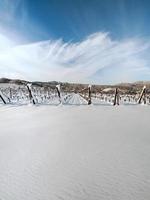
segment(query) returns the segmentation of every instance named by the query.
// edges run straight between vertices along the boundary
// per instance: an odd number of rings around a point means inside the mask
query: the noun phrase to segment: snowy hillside
[[[120,106],[116,107],[110,106],[48,106],[13,106],[9,105],[4,106],[0,105],[0,199],[3,200],[150,200],[150,175],[149,171],[150,167],[150,125],[149,120],[150,106]],[[70,98],[70,102],[73,103],[81,100],[77,95]]]

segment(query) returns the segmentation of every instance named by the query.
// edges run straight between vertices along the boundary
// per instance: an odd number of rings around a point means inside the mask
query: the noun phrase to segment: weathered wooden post
[[[91,87],[93,86],[89,85],[88,88],[88,105],[90,105],[92,103],[91,98]]]
[[[139,98],[138,103],[139,105],[141,102],[143,97],[144,104],[146,104],[146,86],[144,86],[141,93]]]
[[[10,98],[11,100],[12,98],[12,90],[13,89],[9,88],[10,96],[9,94]]]
[[[27,87],[29,94],[30,101],[34,104],[36,104],[36,103],[32,94],[31,85],[33,84],[27,84]]]
[[[61,104],[61,99],[60,88],[60,84],[59,84],[55,86],[57,87],[56,88],[59,99],[59,100]]]
[[[0,92],[0,98],[5,105],[6,103],[6,102],[1,91]]]
[[[115,91],[114,106],[116,105],[119,105],[119,95],[118,88],[116,88]]]

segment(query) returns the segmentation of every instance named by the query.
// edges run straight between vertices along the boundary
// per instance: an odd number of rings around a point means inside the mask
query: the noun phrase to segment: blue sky
[[[0,0],[0,40],[1,44],[0,51],[0,77],[6,76],[12,78],[22,78],[30,80],[39,80],[44,81],[55,80],[77,82],[102,83],[112,83],[142,80],[149,80],[150,72],[150,60],[149,56],[150,48],[150,28],[149,24],[150,14],[150,1],[146,0]]]

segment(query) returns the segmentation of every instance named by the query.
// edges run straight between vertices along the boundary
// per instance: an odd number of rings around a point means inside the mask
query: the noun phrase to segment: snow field
[[[150,200],[150,175],[149,171],[150,167],[150,127],[149,118],[150,106],[119,106],[115,107],[111,106],[58,106],[15,106],[8,105],[4,106],[0,106],[0,199],[3,200],[50,200],[100,200]]]

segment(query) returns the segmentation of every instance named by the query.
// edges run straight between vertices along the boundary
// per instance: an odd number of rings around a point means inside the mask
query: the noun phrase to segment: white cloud
[[[1,49],[0,50],[0,76],[2,77],[6,76],[12,78],[22,78],[30,80],[39,80],[44,81],[57,80],[61,81],[84,82],[96,82],[101,83],[129,81],[133,81],[137,79],[145,79],[145,75],[150,73],[150,69],[149,67],[150,61],[147,56],[150,49],[150,42],[138,38],[134,39],[128,39],[120,41],[113,40],[108,33],[99,32],[94,34],[77,43],[64,43],[61,39],[54,41],[53,40],[23,45],[16,45],[8,39],[1,35],[0,36]]]

